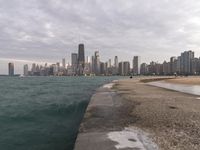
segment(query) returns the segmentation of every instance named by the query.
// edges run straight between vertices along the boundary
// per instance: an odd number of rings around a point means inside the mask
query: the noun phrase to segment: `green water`
[[[0,77],[0,150],[72,150],[80,123],[91,96],[98,87],[113,80],[120,78],[118,77],[29,77],[25,78],[11,77]]]

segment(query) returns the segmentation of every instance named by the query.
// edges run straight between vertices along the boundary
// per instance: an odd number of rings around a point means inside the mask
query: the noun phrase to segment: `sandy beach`
[[[200,85],[200,77],[199,76],[195,77],[194,76],[192,77],[179,77],[167,80],[165,80],[166,82],[179,84],[183,84],[196,85]]]
[[[151,86],[145,85],[145,83],[140,82],[136,80],[121,80],[115,87],[118,93],[124,100],[128,100],[135,104],[130,114],[134,118],[138,119],[133,123],[128,124],[140,128],[147,132],[152,134],[155,142],[161,150],[200,150],[200,102],[197,98],[199,97],[191,95],[173,91]],[[175,83],[184,83],[188,82],[188,79],[183,79],[176,81],[178,79],[171,79],[167,81]],[[191,78],[190,80],[194,81],[196,80]],[[179,82],[183,80],[185,82]]]

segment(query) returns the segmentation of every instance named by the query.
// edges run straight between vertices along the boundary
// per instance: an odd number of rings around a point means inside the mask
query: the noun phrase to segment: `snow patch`
[[[114,146],[118,149],[130,148],[144,150],[158,150],[158,148],[156,144],[152,142],[150,138],[149,139],[148,134],[141,130],[136,128],[126,128],[122,131],[118,131],[110,132],[107,134],[109,139],[113,141],[118,143],[118,144]]]
[[[103,85],[103,88],[106,88],[111,89],[114,85],[114,83],[111,83]]]

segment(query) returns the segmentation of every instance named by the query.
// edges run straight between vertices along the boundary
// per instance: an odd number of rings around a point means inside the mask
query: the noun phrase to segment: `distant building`
[[[138,56],[134,56],[133,61],[133,74],[135,75],[139,75],[140,73],[140,57]]]
[[[112,67],[112,63],[110,58],[108,61],[108,68],[111,68]]]
[[[75,75],[77,73],[78,61],[78,54],[76,53],[72,53],[71,56],[71,67],[72,65],[71,70],[73,75]]]
[[[94,74],[95,74],[95,56],[92,56],[91,63],[91,73]]]
[[[106,75],[106,72],[107,68],[106,63],[102,62],[100,64],[100,74],[102,75]]]
[[[10,76],[14,76],[14,63],[10,63],[12,62],[8,63],[8,75]]]
[[[94,60],[94,66],[95,74],[98,75],[100,74],[100,58],[99,51],[95,51]]]
[[[31,70],[32,74],[33,76],[36,71],[36,64],[34,63],[33,62]]]
[[[115,56],[114,61],[114,67],[117,68],[118,68],[119,64],[118,63],[118,56]]]
[[[127,60],[126,62],[120,62],[119,65],[119,75],[123,76],[127,76],[130,75],[130,64]]]
[[[148,73],[148,65],[146,63],[142,63],[141,65],[140,72],[142,75],[147,75]]]
[[[62,60],[62,64],[63,68],[66,68],[66,62],[64,57]]]
[[[79,44],[78,51],[78,73],[79,75],[83,75],[83,73],[85,65],[85,55],[84,48],[84,44]]]
[[[177,63],[176,57],[171,57],[170,60],[170,74],[172,75],[176,73]]]
[[[24,66],[24,76],[28,76],[29,74],[28,68],[28,64],[27,64],[25,65]]]
[[[119,75],[124,76],[124,67],[123,62],[119,62],[119,72],[118,70],[119,74]]]
[[[115,55],[114,62],[113,75],[117,75],[119,72],[118,73],[119,69],[118,57],[116,56]]]
[[[123,63],[124,67],[123,66],[124,75],[126,76],[130,75],[130,63],[127,61]]]
[[[181,74],[187,75],[192,74],[192,61],[194,58],[194,52],[190,50],[191,51],[186,51],[182,53],[181,54]]]

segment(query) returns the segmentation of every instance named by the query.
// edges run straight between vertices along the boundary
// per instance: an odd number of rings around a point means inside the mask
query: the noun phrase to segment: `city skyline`
[[[182,52],[177,56],[171,56],[169,60],[164,60],[160,63],[157,61],[153,60],[149,63],[141,61],[141,56],[133,56],[131,61],[127,60],[118,60],[119,56],[114,56],[106,61],[102,61],[100,54],[100,51],[94,51],[94,55],[90,56],[85,56],[85,45],[82,43],[78,45],[78,52],[72,52],[70,60],[66,61],[65,57],[56,62],[52,63],[45,62],[41,63],[33,62],[31,64],[27,64],[23,60],[23,70],[21,73],[15,72],[14,74],[20,74],[25,76],[30,75],[35,75],[33,73],[36,72],[36,68],[41,69],[41,67],[53,67],[54,65],[58,67],[56,72],[62,71],[62,69],[66,69],[66,73],[61,72],[60,76],[61,75],[81,75],[88,74],[86,75],[92,74],[101,75],[105,74],[110,75],[115,75],[119,74],[124,75],[151,75],[155,74],[160,75],[173,75],[174,73],[181,74],[193,74],[198,71],[199,74],[200,66],[200,56],[198,57],[195,56],[195,52],[190,50]],[[10,64],[14,65],[12,68],[14,72],[15,63],[10,61],[7,65],[9,66],[7,69],[8,74],[12,76],[13,74],[14,73],[10,74]],[[127,68],[124,74],[123,72],[123,68],[120,72],[119,68],[120,64],[124,68]],[[196,62],[195,63],[195,67],[192,72],[192,61]],[[149,69],[150,66],[150,70],[154,67],[153,72],[144,70]],[[75,72],[73,73],[67,73],[69,71]],[[35,76],[41,74],[38,72]],[[32,65],[31,69],[28,68]],[[32,74],[28,71],[32,71]],[[162,71],[160,70],[162,66]],[[104,71],[102,72],[102,67]],[[1,75],[6,75],[6,73]]]
[[[24,64],[23,69],[23,74],[20,75],[29,76],[80,76],[85,75],[89,76],[94,75],[101,76],[122,75],[120,76],[139,75],[200,75],[200,57],[195,57],[195,52],[191,50],[181,52],[181,54],[177,56],[171,56],[169,60],[164,60],[162,64],[156,61],[152,60],[149,64],[145,62],[141,61],[141,56],[133,56],[132,62],[131,62],[127,60],[119,61],[118,56],[114,56],[113,59],[108,59],[106,62],[102,61],[101,56],[99,51],[94,51],[94,55],[85,57],[85,46],[83,43],[79,43],[77,50],[77,54],[76,52],[71,53],[71,63],[66,64],[65,58],[52,64],[53,63],[47,64],[49,63],[42,64],[32,63],[30,69],[28,64]],[[14,73],[14,68],[15,64],[12,62],[8,62],[8,75],[10,76],[17,75],[17,73]],[[132,67],[130,64],[132,63]]]
[[[94,50],[99,50],[104,55],[103,60],[108,60],[114,54],[120,56],[122,60],[132,60],[132,56],[140,55],[144,62],[148,63],[152,60],[156,60],[161,63],[164,60],[168,60],[172,55],[177,56],[182,51],[187,50],[191,50],[195,51],[196,55],[200,57],[200,45],[199,41],[200,21],[199,13],[200,2],[197,0],[190,0],[160,1],[156,0],[152,1],[120,0],[113,1],[99,0],[74,1],[70,0],[45,1],[33,0],[28,1],[22,0],[15,0],[11,1],[0,1],[0,30],[2,34],[0,36],[0,74],[7,73],[5,66],[9,61],[16,60],[16,72],[22,72],[20,62],[25,61],[39,62],[43,61],[52,63],[55,62],[64,55],[66,55],[66,60],[69,60],[71,52],[75,51],[77,43],[85,43],[87,51],[86,56],[92,55]]]

